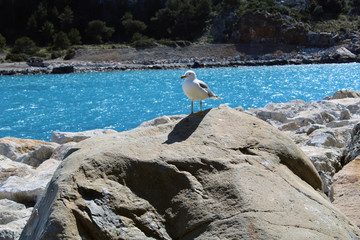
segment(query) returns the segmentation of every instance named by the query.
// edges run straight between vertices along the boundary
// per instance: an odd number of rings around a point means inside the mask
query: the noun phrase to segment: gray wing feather
[[[199,83],[200,87],[204,89],[208,94],[209,97],[217,97],[210,89],[207,84],[201,81],[199,81]]]

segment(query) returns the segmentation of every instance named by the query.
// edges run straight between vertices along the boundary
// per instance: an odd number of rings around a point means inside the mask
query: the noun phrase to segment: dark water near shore
[[[48,75],[0,76],[0,109],[1,113],[0,124],[0,138],[7,136],[45,140],[49,140],[53,131],[82,131],[100,128],[107,128],[122,131],[131,129],[143,122],[163,115],[190,114],[190,101],[182,92],[182,81],[180,77],[186,70],[152,70],[150,71],[135,71],[88,73],[61,75]],[[356,63],[345,64],[303,65],[204,69],[196,69],[197,77],[206,82],[215,93],[224,99],[218,100],[206,99],[203,105],[204,109],[216,107],[220,104],[227,104],[231,107],[257,108],[262,107],[271,102],[277,103],[290,101],[294,99],[301,99],[305,101],[319,100],[341,89],[346,89],[360,91],[360,64]],[[194,110],[199,110],[199,103],[195,102]]]

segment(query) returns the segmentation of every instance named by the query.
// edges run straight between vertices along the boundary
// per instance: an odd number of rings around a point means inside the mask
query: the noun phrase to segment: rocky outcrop
[[[307,41],[306,31],[303,24],[297,22],[290,18],[283,18],[273,17],[269,15],[257,13],[246,14],[239,18],[235,13],[231,12],[225,15],[221,14],[213,20],[213,24],[210,31],[216,42],[257,43],[279,43],[286,44],[305,45]]]
[[[346,165],[339,172],[335,174],[334,179],[334,199],[333,204],[349,217],[349,218],[353,220],[356,225],[360,228],[360,166],[360,154],[357,158]]]
[[[289,18],[284,18],[280,20],[277,18],[268,17],[264,15],[260,14],[246,14],[241,18],[240,23],[240,27],[237,32],[238,36],[236,36],[237,41],[244,42],[262,42],[273,43],[280,42],[286,44],[304,45],[306,41],[306,32],[304,28],[303,24],[297,23]]]
[[[339,43],[339,35],[337,34],[326,32],[320,32],[320,33],[309,31],[306,35],[306,43],[308,46],[317,47],[328,47],[333,46],[338,43]]]
[[[303,152],[286,136],[268,124],[247,114],[223,106],[217,109],[206,110],[203,116],[191,116],[176,120],[171,118],[152,122],[144,126],[126,132],[97,136],[78,143],[75,150],[62,162],[48,186],[46,193],[36,205],[29,221],[23,231],[20,239],[57,239],[61,238],[90,239],[213,239],[259,239],[359,239],[360,231],[319,192],[322,188],[322,182],[316,170]]]
[[[360,120],[360,103],[359,92],[344,90],[340,90],[331,97],[326,97],[325,100],[305,102],[301,100],[294,100],[287,103],[273,103],[267,104],[264,108],[250,109],[247,112],[266,121],[292,138],[297,144],[307,155],[313,163],[316,168],[322,175],[326,186],[325,192],[330,195],[331,191],[332,178],[337,171],[341,169],[344,164],[344,159],[346,155],[356,157],[358,146],[358,127],[355,127]]]

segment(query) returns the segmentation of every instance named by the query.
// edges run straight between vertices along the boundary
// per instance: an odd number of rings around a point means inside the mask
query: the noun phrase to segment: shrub
[[[72,48],[70,49],[68,49],[65,55],[64,60],[68,60],[72,59],[75,55],[76,53],[76,49]]]
[[[107,27],[105,22],[100,20],[94,20],[90,22],[89,21],[87,30],[86,31],[87,38],[90,43],[92,43],[99,44],[104,42],[102,41],[108,41],[113,34],[115,30],[111,27]]]
[[[155,39],[149,38],[139,33],[135,33],[132,39],[132,45],[135,47],[144,48],[148,47],[152,47],[157,46]]]
[[[59,33],[55,34],[54,39],[54,48],[57,49],[66,49],[70,47],[71,45],[70,41],[66,34],[64,32],[60,31]]]
[[[68,37],[72,45],[76,45],[81,44],[81,36],[79,30],[75,28],[73,28],[69,31],[68,36]]]
[[[143,22],[138,20],[134,20],[132,14],[130,13],[126,13],[122,19],[122,21],[121,23],[125,30],[125,33],[128,39],[130,39],[137,33],[143,33],[147,27],[147,25]]]
[[[9,53],[7,54],[5,59],[8,60],[12,61],[13,62],[21,62],[28,61],[29,57],[29,56],[23,53]]]
[[[40,42],[45,45],[50,45],[54,36],[55,30],[54,24],[48,21],[46,21],[43,25],[40,30],[41,36],[41,38]]]
[[[14,47],[11,52],[15,54],[19,54],[23,53],[24,54],[31,55],[35,53],[38,50],[36,45],[34,41],[33,41],[28,37],[21,37],[15,41],[15,43]]]
[[[191,44],[191,42],[190,41],[182,40],[178,40],[177,39],[176,44],[181,47],[190,46]]]
[[[168,39],[161,39],[157,41],[159,44],[171,47],[176,47],[178,46],[175,41]]]
[[[62,57],[63,53],[62,51],[53,51],[51,54],[51,59],[54,59]]]

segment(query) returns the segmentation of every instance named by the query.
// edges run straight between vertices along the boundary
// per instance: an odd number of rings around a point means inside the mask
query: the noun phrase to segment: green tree
[[[73,12],[69,6],[66,6],[64,9],[64,10],[59,16],[61,27],[64,29],[72,24],[74,18],[74,14]]]
[[[239,7],[243,4],[245,4],[245,0],[222,0],[219,5],[220,11],[229,12],[229,11],[233,11]]]
[[[46,20],[48,16],[47,9],[47,3],[45,2],[40,2],[40,3],[37,8],[37,9],[34,14],[35,14],[36,18],[37,18],[38,22],[41,21],[42,21],[42,22]]]
[[[81,35],[78,29],[74,28],[73,28],[69,30],[68,37],[72,45],[75,45],[83,43],[81,41]]]
[[[159,39],[164,38],[170,38],[172,35],[173,26],[175,25],[176,17],[176,13],[170,9],[168,8],[163,8],[156,12],[155,16],[151,18],[151,32],[155,37]]]
[[[48,16],[49,17],[47,9],[48,6],[46,2],[40,2],[36,9],[30,16],[28,19],[27,24],[27,35],[29,36],[37,42],[41,44],[46,44],[51,43],[52,39],[52,35],[51,34],[50,36],[48,31],[51,31],[51,27],[49,24]]]
[[[178,39],[193,40],[202,35],[208,22],[212,8],[212,4],[211,0],[190,0],[186,1],[178,0],[170,0],[168,3],[168,8],[174,12],[175,19],[175,23],[171,30],[171,34],[173,39]]]
[[[127,39],[131,39],[135,33],[143,33],[147,27],[145,23],[141,21],[133,19],[133,15],[131,13],[127,12],[123,17],[121,22],[125,30],[125,34]]]
[[[24,54],[31,55],[35,53],[38,50],[36,45],[35,42],[28,37],[25,36],[25,37],[18,38],[15,42],[14,46],[11,52],[15,54],[19,54],[23,53]]]
[[[57,49],[66,49],[70,47],[71,45],[71,43],[68,37],[65,32],[60,31],[59,33],[55,34],[54,39],[54,48]]]
[[[347,11],[348,7],[348,1],[338,0],[317,0],[313,6],[314,10],[313,13],[315,17],[326,18],[337,18],[341,13],[345,13]]]
[[[0,49],[4,49],[6,46],[6,40],[4,36],[0,33]]]
[[[35,14],[32,14],[29,18],[27,22],[27,30],[28,32],[33,34],[33,33],[37,32],[38,24],[37,25],[37,20]]]
[[[59,20],[59,12],[56,6],[53,6],[52,8],[48,10],[49,16],[48,21],[52,22],[57,26],[58,26]]]
[[[114,32],[114,28],[110,27],[107,27],[105,22],[100,20],[93,20],[88,23],[88,28],[86,29],[86,33],[87,39],[89,43],[99,44],[105,42],[103,41],[108,41]]]
[[[48,22],[50,21],[45,21],[45,22],[41,28],[40,30],[41,36],[41,43],[45,45],[51,44],[53,37],[53,36],[55,32],[55,28],[53,24],[54,23]]]
[[[351,0],[350,3],[350,4],[352,8],[352,12],[356,14],[360,14],[360,0]]]

